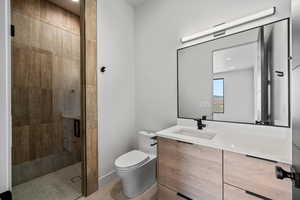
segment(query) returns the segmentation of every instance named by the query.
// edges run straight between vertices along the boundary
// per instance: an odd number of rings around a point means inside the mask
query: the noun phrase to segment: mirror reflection
[[[288,48],[288,19],[246,31],[224,37],[178,50],[178,118],[198,119],[204,116],[209,120],[280,126],[289,126],[289,64],[288,59],[289,55]]]

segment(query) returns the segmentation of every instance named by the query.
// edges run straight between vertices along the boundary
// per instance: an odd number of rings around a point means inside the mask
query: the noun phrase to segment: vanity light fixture
[[[273,8],[259,12],[255,14],[244,17],[227,23],[223,23],[214,27],[214,28],[209,29],[202,32],[199,32],[189,36],[183,37],[181,40],[182,43],[190,42],[190,41],[194,40],[210,35],[219,33],[226,30],[227,29],[231,28],[244,24],[260,19],[270,16],[274,15],[276,12],[276,7],[273,7]]]
[[[79,0],[71,0],[74,2],[79,2]]]

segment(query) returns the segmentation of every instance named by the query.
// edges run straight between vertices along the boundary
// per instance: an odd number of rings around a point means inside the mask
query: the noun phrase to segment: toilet
[[[138,196],[144,192],[156,182],[156,140],[152,139],[156,135],[153,133],[149,133],[145,131],[138,132],[138,146],[139,146],[138,150],[134,150],[122,155],[115,160],[115,164],[116,170],[118,175],[121,179],[124,194],[129,198],[133,198]]]

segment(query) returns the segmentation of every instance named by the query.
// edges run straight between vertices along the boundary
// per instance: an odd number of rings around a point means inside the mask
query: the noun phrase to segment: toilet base
[[[154,184],[155,184],[156,180],[156,158],[152,158],[146,163],[138,168],[125,171],[126,170],[123,171],[119,169],[117,171],[118,174],[121,179],[123,191],[125,195],[129,198],[134,198],[142,194]]]

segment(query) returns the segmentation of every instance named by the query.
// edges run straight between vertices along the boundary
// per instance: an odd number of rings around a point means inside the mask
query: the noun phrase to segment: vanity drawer
[[[221,150],[185,143],[173,140],[162,138],[158,138],[158,179],[160,184],[169,188],[172,190],[186,195],[193,199],[218,200],[222,200],[222,152]]]
[[[260,197],[257,195],[250,192],[248,192],[238,188],[225,184],[224,185],[224,200],[266,200],[266,198]]]
[[[275,166],[279,166],[289,171],[290,166],[286,164],[278,163],[266,160],[256,158],[236,153],[228,152],[224,152],[224,182],[237,187],[266,197],[275,200],[290,200],[292,195],[291,192],[292,184],[290,180],[280,180],[276,178],[275,170]]]
[[[185,198],[181,196],[179,195],[181,194],[177,194],[177,192],[171,190],[166,187],[165,187],[161,185],[159,185],[158,194],[158,200],[186,200],[189,198]]]

